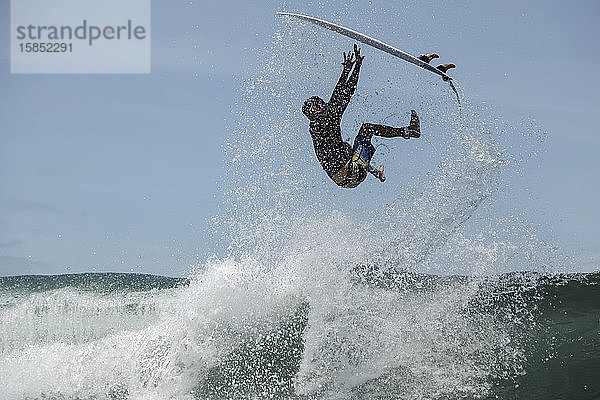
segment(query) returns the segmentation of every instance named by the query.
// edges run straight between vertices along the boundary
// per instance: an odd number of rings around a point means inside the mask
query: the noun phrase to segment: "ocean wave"
[[[303,287],[297,274],[263,273],[256,263],[228,261],[215,264],[180,288],[138,292],[134,290],[107,295],[99,283],[92,292],[47,285],[44,291],[33,290],[25,297],[21,286],[19,298],[0,313],[3,339],[11,331],[21,331],[3,344],[0,373],[4,386],[1,399],[45,398],[84,399],[191,398],[407,398],[558,398],[585,399],[600,393],[595,374],[599,367],[600,343],[598,332],[600,274],[556,274],[516,273],[485,277],[439,276],[394,272],[363,265],[347,269],[344,280],[335,279],[313,292],[310,287]],[[133,309],[142,310],[150,301],[155,302],[152,312],[133,312],[131,307],[115,307],[115,304],[138,304]],[[96,313],[89,311],[90,296],[104,296],[104,301],[96,302]],[[5,277],[1,289],[5,297],[14,289]],[[30,319],[29,323],[15,323],[11,311]],[[48,336],[56,321],[71,321]],[[83,304],[81,308],[55,306],[59,304]],[[101,274],[88,278],[99,282],[107,278]],[[23,310],[42,309],[45,316]],[[82,339],[81,331],[94,332]],[[130,276],[133,288],[138,277]],[[131,294],[144,294],[135,301]],[[30,340],[36,333],[40,340]]]

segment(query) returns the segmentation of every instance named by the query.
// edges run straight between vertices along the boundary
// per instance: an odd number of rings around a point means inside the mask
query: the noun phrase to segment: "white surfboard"
[[[456,95],[460,106],[460,99],[458,93],[453,85],[452,78],[442,71],[429,64],[422,61],[416,57],[409,54],[378,40],[351,29],[327,21],[302,14],[285,12],[277,12],[276,15],[293,17],[302,20],[307,21],[338,33],[380,50],[414,64],[420,67],[436,74],[442,77],[444,81],[448,81],[452,89]]]

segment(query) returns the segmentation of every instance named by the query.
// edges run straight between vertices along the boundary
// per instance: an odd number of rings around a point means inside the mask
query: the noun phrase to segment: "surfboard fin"
[[[437,54],[433,53],[427,53],[419,56],[418,59],[428,64],[430,63],[430,61],[436,58],[440,58],[439,57]]]
[[[449,70],[449,69],[457,67],[453,64],[449,63],[450,64],[442,64],[438,66],[437,65],[437,69],[445,73]]]

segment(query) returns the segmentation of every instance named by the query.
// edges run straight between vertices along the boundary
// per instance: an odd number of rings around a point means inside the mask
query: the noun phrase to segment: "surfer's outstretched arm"
[[[348,76],[354,64],[353,55],[350,51],[347,55],[344,51],[344,61],[342,62],[343,70],[341,75],[333,91],[330,101],[331,104],[337,105],[344,96],[344,92],[347,90],[347,86]]]
[[[354,51],[356,56],[356,60],[354,69],[348,81],[347,85],[351,95],[353,94],[356,88],[358,81],[360,70],[364,56],[360,56],[360,49],[358,49],[356,43],[354,46]]]
[[[355,90],[357,84],[360,71],[360,67],[364,58],[365,57],[360,56],[360,52],[355,43],[354,48],[354,54],[349,52],[347,56],[344,52],[344,61],[343,63],[344,69],[340,78],[331,96],[330,103],[336,110],[340,117],[345,110],[350,101],[351,97]],[[348,80],[347,76],[354,65],[354,69]],[[356,61],[352,60],[354,55],[356,55]]]

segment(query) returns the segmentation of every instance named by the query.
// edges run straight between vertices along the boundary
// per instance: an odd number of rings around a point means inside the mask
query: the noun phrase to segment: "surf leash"
[[[429,144],[433,147],[436,152],[437,152],[440,159],[440,164],[442,161],[442,156],[438,149],[435,146],[422,132],[421,135],[421,136],[426,139]]]

